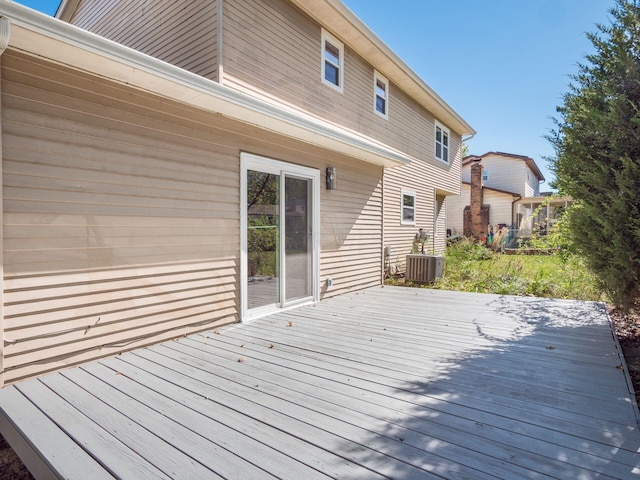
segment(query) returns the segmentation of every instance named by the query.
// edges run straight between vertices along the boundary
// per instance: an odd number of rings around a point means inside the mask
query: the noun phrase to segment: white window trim
[[[451,163],[451,139],[450,130],[443,125],[436,121],[434,129],[434,157],[439,161],[448,165]],[[438,128],[442,130],[443,133],[446,133],[448,139],[447,152],[447,158],[446,162],[443,158],[444,154],[439,157],[437,155],[437,130]],[[445,151],[444,150],[444,143],[441,143],[441,148],[442,146],[441,152]]]
[[[400,221],[401,225],[416,225],[417,217],[417,195],[415,191],[403,189],[401,190]],[[413,221],[406,221],[404,218],[404,196],[413,196],[414,200],[414,204],[413,209],[414,210]]]
[[[373,93],[373,108],[375,113],[383,118],[388,119],[389,111],[389,84],[388,79],[379,73],[378,71],[374,70]],[[379,82],[383,83],[385,87],[385,113],[380,112],[377,108],[377,83]]]
[[[326,30],[322,29],[321,36],[321,81],[325,84],[342,93],[343,93],[344,81],[344,44]],[[325,45],[327,41],[339,49],[339,54],[338,77],[339,85],[336,85],[330,82],[325,79]]]

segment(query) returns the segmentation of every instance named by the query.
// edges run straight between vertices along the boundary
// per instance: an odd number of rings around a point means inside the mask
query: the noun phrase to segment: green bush
[[[445,268],[443,276],[429,287],[434,288],[472,292],[588,300],[606,300],[593,275],[587,270],[582,259],[572,253],[547,255],[507,255],[495,254],[482,245],[464,240],[448,247],[445,257]],[[425,287],[425,285],[405,283],[397,279],[388,284]]]
[[[640,50],[640,3],[630,0],[617,0],[611,12],[611,26],[597,25],[598,32],[587,35],[594,47],[575,75],[558,111],[560,119],[556,120],[557,128],[550,136],[556,155],[550,163],[557,176],[557,186],[562,193],[570,195],[575,202],[567,213],[567,225],[573,243],[591,271],[595,272],[601,286],[618,306],[628,307],[640,298],[640,206],[638,200],[638,186],[640,182],[640,64],[637,57]]]

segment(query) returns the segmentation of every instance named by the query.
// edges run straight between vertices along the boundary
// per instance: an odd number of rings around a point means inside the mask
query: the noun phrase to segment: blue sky
[[[553,155],[553,149],[544,137],[553,127],[552,120],[570,81],[569,77],[592,49],[585,32],[595,32],[597,23],[609,24],[609,10],[615,5],[613,0],[426,0],[342,0],[358,16],[479,133],[469,143],[470,154],[482,154],[488,151],[499,151],[530,156],[536,161],[548,180],[554,178],[547,168],[545,157]],[[17,0],[17,2],[53,16],[59,0]]]

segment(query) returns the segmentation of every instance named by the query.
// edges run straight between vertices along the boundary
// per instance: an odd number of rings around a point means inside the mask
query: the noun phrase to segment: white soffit
[[[358,17],[340,0],[289,0],[338,37],[383,74],[427,109],[440,121],[454,131],[462,136],[476,134],[475,130],[459,115],[430,87]]]
[[[254,98],[187,71],[129,48],[7,0],[0,0],[0,15],[10,20],[9,48],[17,50],[124,84],[203,110],[222,115],[279,134],[341,153],[369,163],[389,167],[409,163],[412,158],[372,139],[303,113]]]

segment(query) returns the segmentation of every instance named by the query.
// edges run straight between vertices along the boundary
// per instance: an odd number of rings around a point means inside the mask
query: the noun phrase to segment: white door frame
[[[240,205],[241,252],[240,257],[240,290],[241,322],[267,315],[282,309],[319,301],[320,291],[319,285],[320,217],[320,173],[318,169],[309,168],[241,151],[240,162],[241,166],[240,170],[241,178]],[[280,198],[284,200],[284,176],[289,175],[308,179],[312,181],[311,210],[311,242],[312,296],[291,303],[270,305],[249,310],[247,294],[248,270],[247,207],[247,170],[254,170],[279,175],[281,179],[280,185],[281,193]],[[280,257],[280,272],[281,292],[283,292],[286,273],[284,267],[284,256],[282,251]],[[280,217],[284,223],[284,201],[280,201]],[[284,235],[284,228],[280,228],[281,240]],[[280,241],[280,248],[284,247],[284,241]]]

